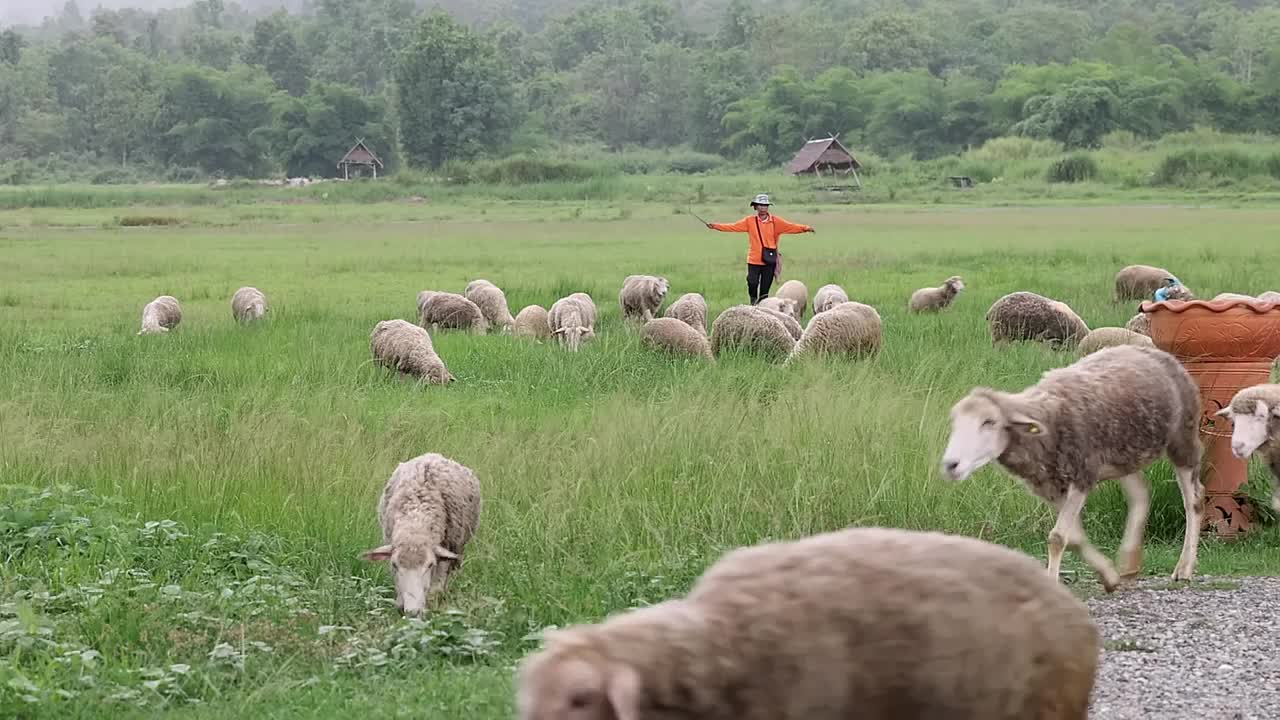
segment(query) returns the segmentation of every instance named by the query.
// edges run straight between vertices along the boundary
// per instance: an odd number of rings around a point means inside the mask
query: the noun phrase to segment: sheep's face
[[[957,293],[965,288],[965,286],[962,280],[959,276],[953,276],[946,281],[946,285],[951,288],[952,291]]]
[[[523,670],[517,695],[518,716],[520,720],[639,720],[639,677],[631,667],[607,661],[592,662],[576,657],[566,657],[551,650],[552,655],[534,659]]]
[[[1252,413],[1236,412],[1231,406],[1218,411],[1217,415],[1227,418],[1233,423],[1231,446],[1233,455],[1240,459],[1248,458],[1270,438],[1270,422],[1272,417],[1280,417],[1280,406],[1269,409],[1265,401],[1257,400]]]
[[[978,391],[970,394],[955,405],[951,412],[952,430],[942,463],[942,471],[946,477],[958,481],[965,479],[984,466],[1003,455],[1009,446],[1015,433],[1039,435],[1045,431],[1040,422],[999,402],[1004,395],[990,391]]]
[[[457,555],[438,545],[434,549],[421,545],[405,544],[401,545],[385,545],[365,553],[363,558],[370,561],[389,561],[396,588],[396,604],[401,613],[412,615],[420,615],[425,611],[427,598],[430,592],[433,573],[438,562],[457,560]]]
[[[584,326],[571,326],[558,329],[554,333],[560,336],[562,341],[567,349],[574,352],[578,351],[586,340],[594,336],[594,332],[592,328]]]

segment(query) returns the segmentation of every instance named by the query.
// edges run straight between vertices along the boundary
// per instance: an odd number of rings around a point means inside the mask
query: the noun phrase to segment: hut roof
[[[835,136],[826,138],[818,139],[808,141],[800,150],[788,166],[787,171],[792,174],[797,174],[814,171],[818,165],[830,165],[840,167],[847,166],[856,170],[862,167],[852,154]]]
[[[382,162],[365,144],[363,139],[359,139],[356,143],[343,157],[337,164],[338,168],[344,164],[367,165],[375,165],[380,168],[384,166]]]

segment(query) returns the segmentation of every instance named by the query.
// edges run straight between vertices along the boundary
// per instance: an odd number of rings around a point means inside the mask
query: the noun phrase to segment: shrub
[[[1090,154],[1080,152],[1072,154],[1062,158],[1050,165],[1046,177],[1047,181],[1053,183],[1071,183],[1088,181],[1096,177],[1099,172],[1098,164]]]
[[[981,146],[965,153],[966,159],[987,163],[999,163],[1051,157],[1061,152],[1062,148],[1060,143],[1050,140],[1021,137],[1002,137],[989,140]]]
[[[182,223],[182,219],[177,217],[169,216],[124,216],[119,219],[118,224],[123,227],[136,227],[176,225]]]
[[[1200,178],[1242,180],[1254,175],[1263,174],[1267,171],[1256,158],[1241,150],[1234,148],[1213,148],[1209,149],[1188,149],[1173,152],[1162,159],[1155,172],[1153,182],[1158,185],[1192,185]]]
[[[722,157],[716,155],[691,151],[671,154],[667,166],[670,172],[684,174],[695,174],[707,172],[717,169],[725,163]]]
[[[1276,152],[1271,154],[1264,160],[1263,164],[1267,173],[1273,178],[1280,179],[1280,152]]]
[[[501,183],[515,185],[550,182],[562,182],[581,181],[608,174],[602,166],[581,162],[533,156],[517,155],[501,160],[477,164],[474,170],[473,179],[492,184]]]
[[[753,144],[745,149],[739,157],[739,162],[746,167],[753,170],[763,170],[772,166],[767,150],[763,145],[757,144]]]

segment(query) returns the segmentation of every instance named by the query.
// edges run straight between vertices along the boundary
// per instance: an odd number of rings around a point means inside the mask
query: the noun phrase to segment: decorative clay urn
[[[1241,300],[1188,301],[1143,302],[1139,309],[1149,317],[1151,338],[1157,347],[1175,355],[1198,384],[1201,398],[1201,433],[1206,449],[1203,479],[1206,490],[1206,521],[1220,537],[1232,537],[1247,530],[1250,524],[1250,509],[1237,492],[1247,479],[1247,460],[1239,460],[1232,455],[1230,445],[1232,426],[1229,420],[1214,415],[1227,405],[1240,389],[1269,381],[1273,363],[1280,354],[1280,303]]]

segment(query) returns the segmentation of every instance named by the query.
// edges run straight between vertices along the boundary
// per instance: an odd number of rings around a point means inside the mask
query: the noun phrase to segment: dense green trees
[[[331,174],[336,157],[361,135],[390,163],[401,149],[408,164],[435,168],[449,160],[562,145],[680,147],[744,158],[749,164],[783,162],[805,138],[836,131],[859,151],[927,158],[954,152],[996,136],[1018,134],[1089,148],[1117,129],[1145,139],[1204,125],[1235,132],[1280,133],[1280,0],[912,0],[532,0],[290,0],[282,13],[277,2],[198,0],[185,8],[152,12],[127,8],[128,0],[113,0],[108,9],[68,0],[42,26],[0,29],[0,156],[39,162],[54,156],[82,166],[125,166],[152,176],[173,167],[224,175],[276,172]],[[441,5],[448,13],[420,14],[424,4]]]

